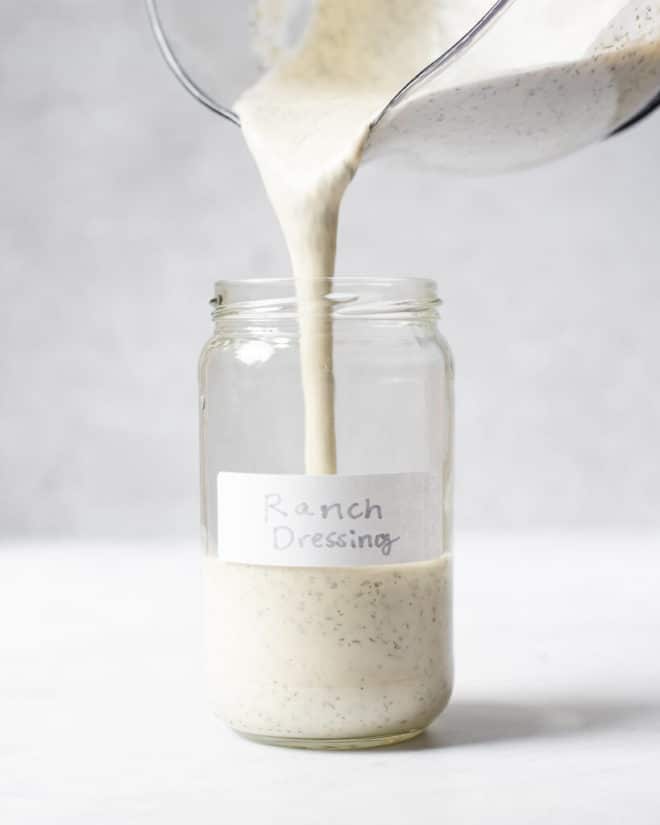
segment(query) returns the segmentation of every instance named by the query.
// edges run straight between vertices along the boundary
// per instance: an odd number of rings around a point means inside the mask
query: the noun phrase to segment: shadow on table
[[[591,701],[581,699],[575,702],[567,701],[537,705],[499,702],[471,702],[458,700],[453,702],[437,722],[417,738],[393,747],[394,750],[418,750],[456,747],[523,739],[539,739],[578,735],[582,732],[601,730],[628,723],[632,720],[660,714],[660,705]]]

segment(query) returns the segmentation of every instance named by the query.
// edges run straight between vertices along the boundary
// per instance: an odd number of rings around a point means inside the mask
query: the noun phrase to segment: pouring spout
[[[621,125],[606,137],[612,137],[619,134],[637,124],[651,114],[660,107],[660,91],[646,106],[633,117]]]

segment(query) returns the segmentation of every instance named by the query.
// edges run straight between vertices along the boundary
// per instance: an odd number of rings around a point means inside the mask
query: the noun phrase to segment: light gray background
[[[8,0],[0,12],[1,68],[0,307],[1,379],[0,402],[1,532],[2,536],[178,537],[195,535],[197,527],[196,356],[210,329],[207,301],[216,278],[277,275],[288,271],[283,243],[239,133],[192,102],[170,78],[155,51],[139,1]],[[338,271],[368,275],[425,274],[436,276],[446,303],[444,329],[454,349],[457,366],[457,520],[458,528],[524,530],[563,528],[651,529],[660,527],[658,450],[660,410],[659,325],[660,115],[628,134],[543,169],[504,178],[465,180],[380,164],[363,168],[349,195],[342,218]],[[232,53],[222,56],[225,72],[232,71]]]

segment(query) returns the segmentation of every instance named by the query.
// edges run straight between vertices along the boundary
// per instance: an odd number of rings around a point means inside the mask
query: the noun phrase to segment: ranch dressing
[[[219,634],[210,655],[210,676],[219,713],[237,730],[261,737],[326,741],[384,739],[426,727],[448,703],[452,679],[450,596],[450,559],[437,548],[439,558],[426,562],[384,566],[313,569],[232,564],[207,556],[207,626],[240,628],[237,633]],[[300,49],[280,62],[236,103],[245,139],[257,161],[261,176],[282,228],[291,259],[298,299],[300,355],[305,409],[305,470],[312,475],[337,473],[331,317],[323,298],[334,269],[340,203],[361,159],[371,120],[419,66],[437,54],[436,28],[427,25],[436,8],[435,0],[414,3],[419,15],[411,14],[410,0],[389,0],[385,15],[382,0],[361,0],[357,14],[355,0],[321,0]]]
[[[404,565],[326,568],[276,567],[223,563],[210,556],[206,560],[206,634],[217,628],[210,643],[209,672],[215,709],[235,730],[259,737],[324,741],[388,738],[424,729],[447,705],[452,687],[451,608],[451,563],[447,554],[438,560]]]
[[[509,155],[523,135],[518,117],[523,110],[527,131],[520,163],[558,155],[576,146],[575,125],[586,142],[645,101],[658,78],[658,42],[620,43],[605,55],[589,56],[600,30],[607,43],[616,41],[616,30],[607,31],[621,0],[587,0],[591,16],[575,10],[575,0],[536,3],[548,16],[543,25],[530,21],[530,3],[517,3],[495,32],[441,76],[386,113],[373,132],[371,126],[400,87],[465,32],[492,3],[478,0],[317,0],[298,48],[277,54],[274,66],[237,101],[242,129],[284,233],[291,260],[298,298],[301,370],[305,409],[305,470],[311,477],[337,474],[331,314],[323,298],[334,270],[340,202],[362,159],[388,150],[410,151],[444,168],[470,170],[511,165]],[[239,731],[270,739],[343,741],[382,738],[423,729],[447,704],[451,688],[451,561],[447,547],[438,546],[436,558],[402,564],[327,567],[275,566],[221,560],[223,551],[206,557],[206,605],[213,698],[221,714]],[[535,114],[526,108],[537,93],[543,96]],[[284,3],[259,3],[263,16]],[[566,30],[551,50],[549,31]],[[547,64],[539,66],[538,51],[547,55]]]

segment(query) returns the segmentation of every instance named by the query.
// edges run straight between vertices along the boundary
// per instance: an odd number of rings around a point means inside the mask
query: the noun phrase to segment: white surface
[[[660,659],[657,634],[660,623],[660,538],[643,540],[558,538],[539,540],[474,539],[457,541],[456,622],[457,684],[451,707],[425,737],[398,748],[351,753],[320,753],[275,749],[246,742],[209,717],[201,677],[199,557],[196,548],[64,546],[4,547],[0,554],[0,819],[7,825],[111,824],[250,823],[317,825],[360,822],[464,825],[657,824],[660,819],[658,771],[660,748]]]

